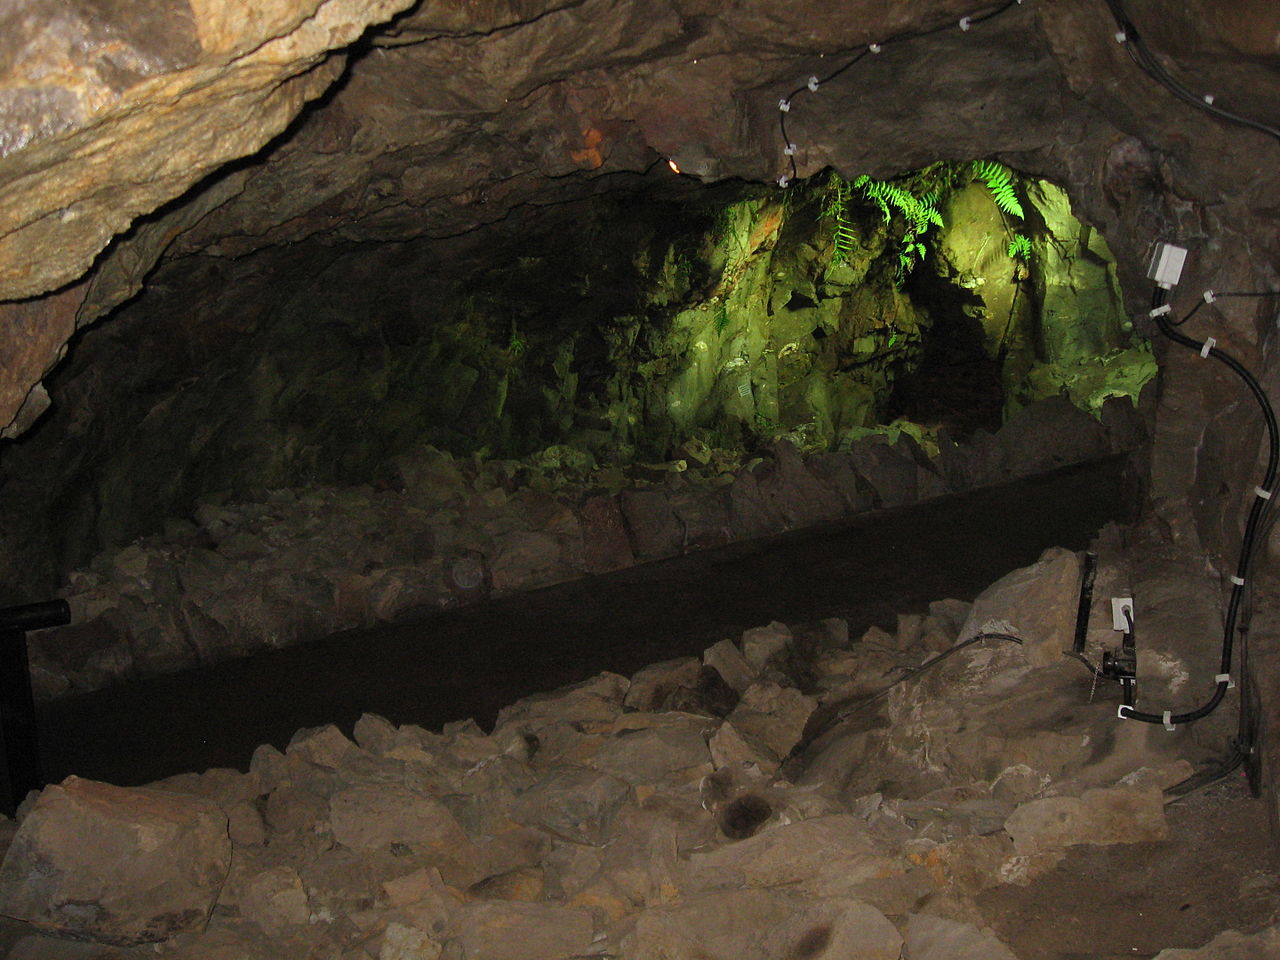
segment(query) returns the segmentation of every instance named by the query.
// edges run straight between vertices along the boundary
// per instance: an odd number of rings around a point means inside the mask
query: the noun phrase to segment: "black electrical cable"
[[[1212,784],[1220,781],[1228,776],[1242,765],[1247,754],[1238,744],[1231,754],[1219,762],[1198,772],[1189,778],[1165,790],[1165,796],[1171,798],[1165,801],[1165,805],[1175,803]]]
[[[1142,70],[1180,99],[1225,121],[1249,128],[1280,140],[1280,129],[1234,113],[1213,104],[1212,99],[1195,93],[1187,88],[1168,72],[1146,45],[1133,22],[1128,18],[1121,0],[1106,0],[1120,31],[1118,38],[1124,45],[1129,55]]]
[[[786,122],[791,103],[795,97],[805,92],[815,92],[820,86],[838,78],[871,53],[879,52],[887,45],[937,34],[957,27],[957,20],[949,20],[934,27],[894,35],[867,46],[863,46],[840,67],[823,77],[814,76],[811,80],[791,91],[779,104],[779,121],[784,151],[790,162],[790,175],[787,181],[798,178],[798,169]],[[959,21],[961,28],[966,30],[1000,15],[1015,6],[1021,5],[1025,0],[1004,0],[1006,1],[975,14],[964,17]],[[837,51],[833,56],[849,56],[851,50]]]
[[[1170,322],[1170,326],[1181,326],[1191,319],[1202,307],[1219,299],[1236,297],[1251,298],[1261,298],[1280,297],[1280,291],[1260,292],[1225,292],[1207,291],[1205,297],[1199,302],[1184,316],[1179,320]]]
[[[818,713],[829,711],[831,707],[824,707],[811,718],[804,735],[783,761],[783,765],[795,762],[811,744],[836,725],[882,699],[898,686],[917,677],[934,666],[973,644],[987,640],[994,639],[1022,645],[1024,640],[1011,634],[996,632],[983,632],[958,643],[914,668],[882,689],[831,715],[823,717]]]
[[[892,690],[903,683],[913,679],[944,660],[973,644],[990,639],[995,639],[1022,645],[1024,641],[1015,635],[998,632],[983,632],[958,643],[926,661],[875,693],[860,700],[850,708],[837,714],[832,723],[844,720],[887,696]]]
[[[1184,713],[1160,715],[1137,710],[1127,706],[1121,708],[1121,717],[1149,723],[1178,724],[1189,723],[1207,716],[1221,703],[1229,687],[1234,637],[1254,562],[1261,543],[1259,533],[1268,518],[1280,457],[1280,429],[1268,397],[1255,377],[1236,359],[1209,341],[1198,341],[1177,331],[1169,321],[1165,288],[1158,287],[1152,297],[1152,314],[1161,332],[1172,341],[1225,364],[1243,380],[1258,402],[1264,417],[1268,433],[1268,458],[1263,480],[1249,513],[1227,610],[1222,643],[1219,675],[1213,695],[1200,707]]]

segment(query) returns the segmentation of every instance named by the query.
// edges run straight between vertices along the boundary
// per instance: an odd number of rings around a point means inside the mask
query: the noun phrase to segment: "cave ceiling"
[[[873,42],[938,27],[926,36],[896,43],[796,101],[787,119],[801,177],[831,165],[847,174],[889,175],[937,160],[990,156],[1069,185],[1089,219],[1112,235],[1123,279],[1136,280],[1149,240],[1161,233],[1189,240],[1244,233],[1255,250],[1275,250],[1276,166],[1256,163],[1264,138],[1232,131],[1167,96],[1131,65],[1100,0],[1021,3],[967,31],[948,27],[974,11],[966,0],[849,3],[596,0],[451,3],[398,0],[276,0],[247,7],[208,0],[105,0],[97,3],[25,0],[0,15],[0,297],[8,340],[0,394],[0,419],[10,437],[22,431],[48,402],[38,382],[59,361],[71,333],[135,294],[157,262],[199,252],[228,258],[309,241],[322,244],[451,236],[502,218],[512,209],[590,194],[610,174],[647,171],[673,154],[707,158],[706,177],[771,181],[791,171],[779,131],[778,101],[811,75],[828,75]],[[1128,12],[1191,83],[1205,76],[1264,122],[1279,118],[1280,9],[1265,0],[1224,4],[1135,0]]]

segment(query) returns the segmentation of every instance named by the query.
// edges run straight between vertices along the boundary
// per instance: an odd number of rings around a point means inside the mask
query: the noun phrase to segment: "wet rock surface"
[[[1049,605],[1079,588],[1055,575],[1064,551],[1050,551],[1042,561],[997,583],[972,606],[952,599],[900,618],[896,635],[877,628],[855,639],[835,620],[811,625],[767,624],[708,650],[703,665],[690,659],[652,665],[630,679],[609,672],[509,705],[488,732],[468,720],[435,732],[366,714],[349,737],[333,725],[300,731],[284,751],[261,747],[247,772],[217,769],[174,777],[134,792],[75,779],[46,789],[22,817],[0,871],[0,879],[26,877],[43,861],[50,814],[67,794],[111,797],[111,815],[145,846],[153,809],[213,812],[224,847],[195,929],[148,927],[149,955],[179,957],[300,957],[555,960],[567,956],[772,958],[778,956],[920,958],[1069,956],[1026,949],[982,907],[1000,890],[1038,890],[1082,852],[1127,845],[1138,855],[1167,842],[1171,823],[1161,791],[1186,778],[1223,726],[1185,737],[1115,720],[1113,685],[1091,698],[1093,679],[1074,662],[1043,663],[1031,643],[966,641],[961,625],[1017,581],[1020,601]],[[92,867],[72,862],[66,883],[98,884],[142,918],[155,912],[156,887],[120,851]],[[1114,531],[1100,540],[1100,581],[1110,589],[1140,571],[1148,594],[1172,572],[1158,556],[1135,567]],[[1177,957],[1268,957],[1275,931],[1230,933]],[[734,665],[737,700],[729,709],[700,707],[694,695],[716,663]],[[39,920],[66,900],[46,884],[23,884],[21,910],[7,892],[4,913]],[[15,935],[9,957],[59,956],[57,941]],[[1184,631],[1149,640],[1154,653],[1173,661],[1197,643]],[[83,925],[63,930],[100,943],[133,942],[115,930]],[[1140,693],[1140,703],[1178,695],[1157,681]],[[1087,652],[1113,641],[1095,629]],[[1179,582],[1206,585],[1183,566]],[[188,871],[192,859],[182,853],[173,868]]]

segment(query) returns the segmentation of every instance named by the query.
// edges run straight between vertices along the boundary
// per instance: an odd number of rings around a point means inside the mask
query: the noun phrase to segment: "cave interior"
[[[1262,474],[1266,420],[1227,369],[1201,363],[1217,346],[1256,374],[1255,394],[1274,390],[1280,247],[1280,9],[1265,1],[998,3],[977,12],[954,0],[846,4],[500,0],[461,5],[409,0],[278,0],[255,14],[210,0],[141,0],[69,5],[32,0],[0,14],[0,424],[0,604],[66,599],[73,623],[29,636],[31,685],[44,703],[504,596],[979,488],[1088,459],[1123,455],[1132,521],[1107,542],[1160,543],[1161,557],[1215,577],[1267,634],[1277,613]],[[1250,784],[1274,820],[1275,656],[1253,653]],[[1163,337],[1148,267],[1161,242],[1189,253],[1166,297],[1190,351]],[[1175,669],[1138,659],[1176,693]]]

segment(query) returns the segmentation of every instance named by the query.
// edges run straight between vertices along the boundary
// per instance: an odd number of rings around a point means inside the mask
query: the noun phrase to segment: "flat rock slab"
[[[215,804],[198,798],[146,789],[127,789],[74,777],[44,790],[22,824],[0,868],[0,913],[70,937],[117,945],[129,945],[163,940],[179,932],[203,929],[228,872],[232,853],[226,818]]]
[[[1280,955],[1280,926],[1273,926],[1254,935],[1246,935],[1234,930],[1226,931],[1201,948],[1174,948],[1163,950],[1153,960],[1273,960]]]
[[[885,855],[868,833],[865,821],[851,814],[836,814],[772,827],[747,839],[692,856],[689,861],[688,888],[700,888],[742,885],[752,887],[782,887],[812,895],[847,892],[855,889],[858,884],[902,872],[903,867],[895,857]]]
[[[582,909],[539,903],[507,902],[483,902],[465,905],[453,917],[453,938],[460,944],[465,960],[554,960],[590,954],[595,928],[590,912]]]
[[[1115,787],[1087,790],[1079,797],[1059,796],[1030,801],[1016,808],[1004,824],[1013,841],[1016,854],[1029,856],[1078,844],[1100,845],[1165,840],[1167,835],[1162,793],[1156,788]]]
[[[810,960],[899,960],[903,940],[887,918],[870,904],[846,898],[800,898],[779,890],[737,890],[703,894],[689,899],[679,906],[654,908],[641,914],[632,933],[623,941],[621,954],[634,960],[775,960],[783,957]]]
[[[982,931],[969,924],[937,916],[923,914],[910,916],[906,930],[906,946],[911,960],[1018,960],[1011,950],[993,935]]]

